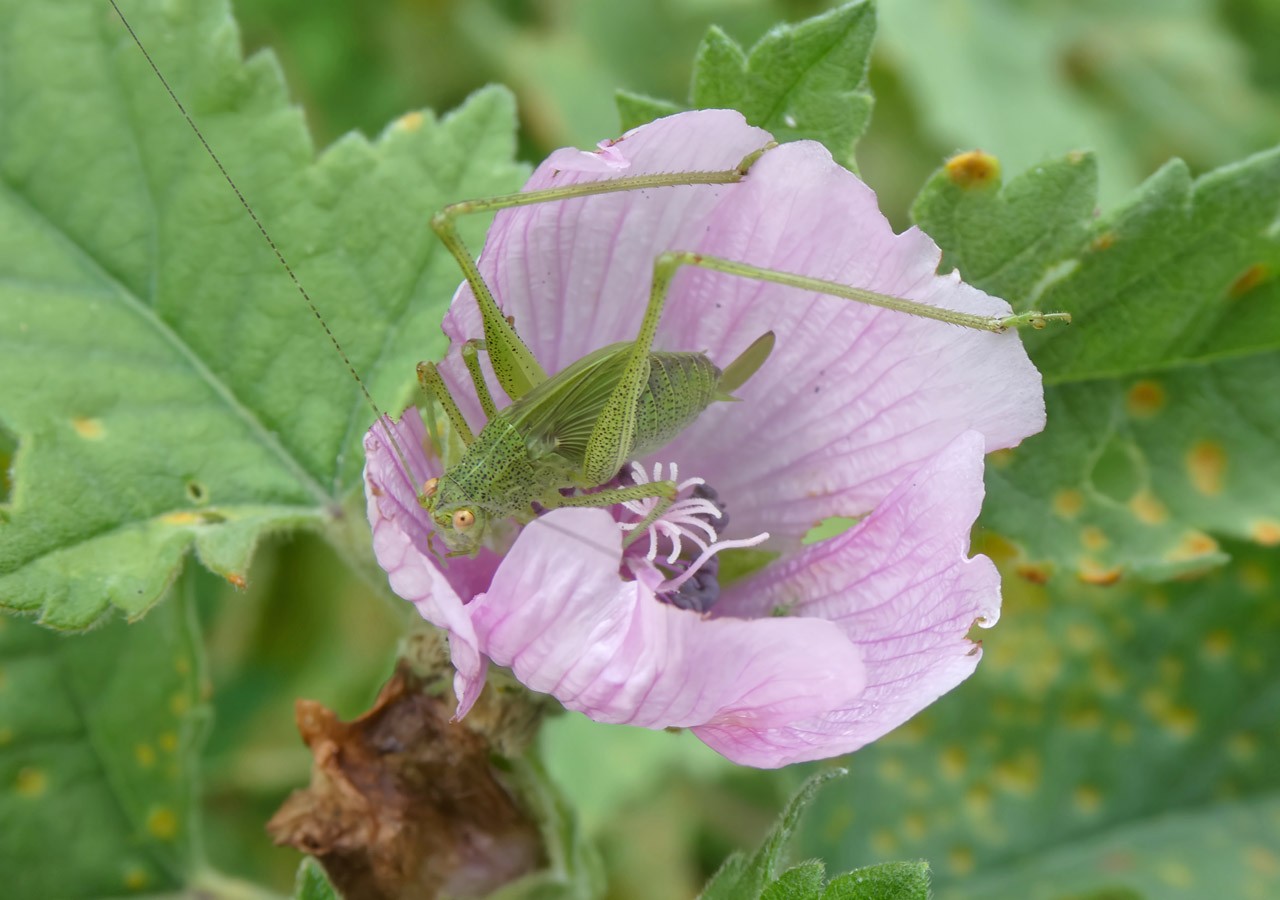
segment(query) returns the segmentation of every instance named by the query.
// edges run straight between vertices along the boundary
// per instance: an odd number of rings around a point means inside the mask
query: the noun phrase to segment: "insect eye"
[[[421,496],[425,498],[434,496],[438,489],[439,477],[432,477],[423,483],[421,491]]]
[[[474,513],[470,510],[466,509],[461,509],[454,512],[452,518],[452,524],[455,530],[465,531],[471,527],[475,521]]]

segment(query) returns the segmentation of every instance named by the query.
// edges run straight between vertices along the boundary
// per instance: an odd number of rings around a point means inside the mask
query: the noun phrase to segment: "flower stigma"
[[[706,614],[720,595],[718,553],[723,550],[756,546],[769,538],[767,531],[746,539],[720,540],[718,534],[728,526],[729,518],[716,492],[699,476],[680,481],[676,462],[668,464],[669,478],[664,479],[662,463],[654,463],[651,477],[641,464],[633,461],[631,465],[631,481],[637,485],[666,480],[677,483],[677,499],[646,526],[648,542],[643,559],[668,577],[654,588],[658,600],[682,608]],[[659,501],[657,497],[623,502],[620,507],[637,518],[618,523],[623,532],[632,533],[649,519]]]

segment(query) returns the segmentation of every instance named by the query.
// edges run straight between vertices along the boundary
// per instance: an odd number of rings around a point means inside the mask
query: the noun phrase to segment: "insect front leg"
[[[461,356],[470,376],[487,422],[497,414],[497,410],[489,390],[479,363],[479,351],[488,350],[485,341],[478,339],[469,339],[461,346]]]
[[[608,489],[589,494],[566,496],[556,495],[548,497],[544,505],[548,508],[577,507],[607,507],[634,500],[657,499],[658,501],[646,517],[624,538],[623,545],[624,549],[644,535],[649,526],[656,522],[675,500],[678,489],[677,483],[668,480]]]
[[[455,431],[465,446],[470,446],[475,441],[475,436],[434,363],[420,362],[417,368],[419,384],[429,397],[440,404]]]

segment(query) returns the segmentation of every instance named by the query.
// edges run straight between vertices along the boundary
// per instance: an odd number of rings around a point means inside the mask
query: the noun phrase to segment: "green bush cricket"
[[[474,434],[433,362],[418,365],[419,380],[429,397],[439,403],[465,448],[462,456],[420,487],[419,502],[430,513],[451,555],[476,553],[492,521],[512,517],[526,522],[541,509],[609,506],[631,500],[657,499],[651,514],[629,537],[638,537],[675,497],[674,481],[609,487],[628,460],[661,448],[695,420],[711,402],[725,401],[765,363],[773,346],[773,332],[764,333],[722,369],[704,353],[655,351],[653,344],[671,282],[680,267],[689,266],[820,293],[969,328],[997,332],[1026,325],[1040,328],[1050,321],[1070,322],[1069,314],[1029,312],[1002,317],[988,317],[944,309],[843,284],[755,266],[748,263],[676,249],[661,253],[654,262],[649,299],[635,340],[602,347],[549,376],[501,310],[455,227],[457,217],[603,194],[696,185],[729,185],[742,181],[771,144],[746,156],[734,169],[624,177],[451,204],[431,218],[431,226],[460,267],[478,303],[485,338],[468,340],[460,350],[487,423]],[[378,417],[383,416],[335,336],[264,227],[113,1],[113,5],[172,99],[296,285]],[[486,352],[496,378],[513,403],[498,411],[479,364],[479,353]]]

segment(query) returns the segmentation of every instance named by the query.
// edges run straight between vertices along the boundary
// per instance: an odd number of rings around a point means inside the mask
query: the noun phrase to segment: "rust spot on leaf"
[[[421,112],[414,111],[401,116],[395,123],[398,129],[409,132],[414,132],[421,128],[424,122],[424,117]]]
[[[1141,380],[1131,386],[1128,393],[1126,406],[1130,415],[1136,418],[1148,418],[1155,415],[1166,405],[1166,392],[1162,385],[1153,380]]]
[[[101,440],[105,435],[105,427],[99,419],[84,417],[76,417],[71,420],[72,427],[80,437],[89,440]]]
[[[1114,232],[1110,231],[1106,231],[1097,235],[1091,242],[1090,249],[1095,252],[1101,252],[1109,249],[1116,243],[1116,237]]]
[[[1136,518],[1143,523],[1150,525],[1160,524],[1167,520],[1169,516],[1168,508],[1149,490],[1142,490],[1132,496],[1127,505]]]
[[[1026,563],[1016,567],[1015,571],[1017,575],[1034,584],[1042,585],[1047,583],[1051,573],[1049,568],[1046,564],[1040,563]]]
[[[1185,461],[1192,484],[1200,493],[1210,496],[1220,494],[1223,489],[1227,464],[1226,450],[1215,441],[1203,440],[1196,443],[1188,450]]]
[[[1123,568],[1119,566],[1105,567],[1091,558],[1082,558],[1079,562],[1079,568],[1077,574],[1078,579],[1085,583],[1097,586],[1110,586],[1115,584],[1122,578]]]
[[[1197,531],[1187,533],[1179,543],[1165,555],[1165,559],[1171,562],[1180,562],[1197,559],[1217,552],[1219,548],[1217,541],[1207,534]]]
[[[1109,540],[1105,532],[1100,528],[1096,526],[1087,526],[1081,530],[1080,539],[1083,546],[1087,549],[1096,551],[1104,548],[1109,545]]]
[[[994,156],[979,150],[974,150],[957,155],[948,160],[945,165],[946,173],[953,183],[963,188],[981,187],[997,181],[1000,176],[1000,167],[998,159]]]
[[[1268,519],[1254,521],[1250,530],[1251,535],[1256,542],[1264,546],[1273,546],[1280,545],[1280,521]]]
[[[1012,463],[1014,459],[1014,453],[1012,449],[1007,448],[1003,448],[992,452],[987,455],[988,462],[994,467],[1000,469],[1008,468]]]
[[[1229,287],[1227,295],[1229,299],[1236,299],[1250,292],[1271,279],[1272,273],[1271,267],[1262,263],[1257,263],[1247,268]]]
[[[1073,519],[1080,513],[1084,506],[1085,498],[1080,490],[1072,488],[1066,488],[1055,493],[1052,499],[1052,506],[1055,513],[1062,518]]]

